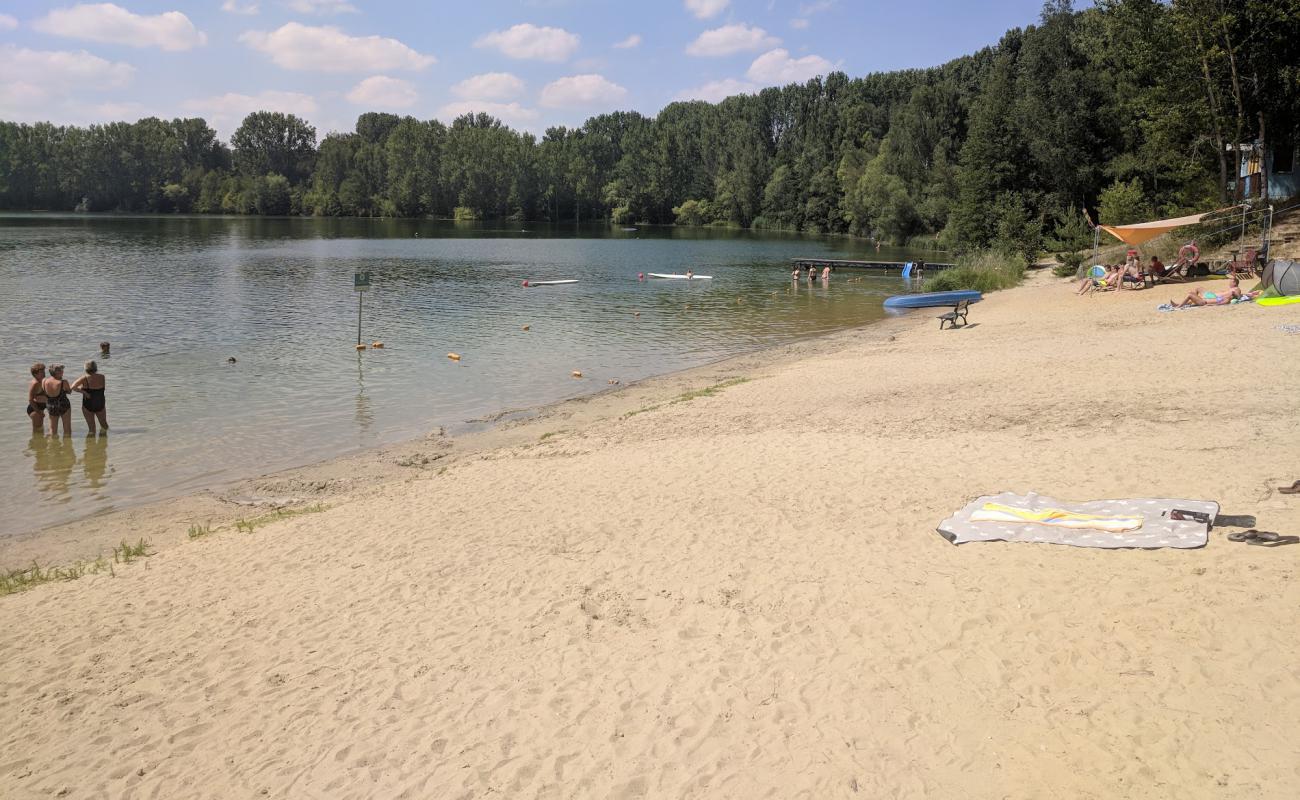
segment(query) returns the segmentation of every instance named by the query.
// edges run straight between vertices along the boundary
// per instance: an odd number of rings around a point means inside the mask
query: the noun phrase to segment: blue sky
[[[380,110],[448,121],[465,110],[485,110],[514,126],[539,133],[552,124],[574,125],[602,111],[632,109],[651,115],[676,98],[716,100],[726,95],[797,81],[837,68],[851,75],[935,65],[994,43],[1006,29],[1035,22],[1042,0],[909,0],[905,2],[834,0],[658,0],[638,3],[591,0],[535,0],[403,3],[374,0],[119,0],[115,3],[43,3],[20,0],[0,5],[0,119],[81,124],[146,116],[204,116],[226,138],[247,112],[262,108],[297,113],[313,122],[319,131],[350,130],[358,112]]]

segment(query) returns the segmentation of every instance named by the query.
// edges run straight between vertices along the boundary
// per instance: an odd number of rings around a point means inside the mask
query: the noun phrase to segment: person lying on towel
[[[1190,306],[1222,305],[1241,300],[1249,300],[1257,297],[1263,292],[1257,291],[1243,293],[1235,276],[1229,280],[1229,290],[1225,292],[1204,291],[1198,288],[1189,293],[1182,303],[1171,300],[1170,305],[1176,308],[1182,308]]]

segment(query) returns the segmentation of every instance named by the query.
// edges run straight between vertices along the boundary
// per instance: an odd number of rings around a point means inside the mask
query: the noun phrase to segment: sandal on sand
[[[1279,536],[1275,533],[1264,531],[1259,531],[1253,528],[1244,531],[1229,533],[1226,537],[1228,541],[1237,542],[1252,542],[1261,539],[1268,540],[1275,539]]]
[[[1284,494],[1300,494],[1300,480],[1296,480],[1290,487],[1278,487],[1277,492]]]
[[[1300,536],[1289,535],[1285,536],[1279,536],[1274,534],[1269,538],[1258,538],[1250,540],[1247,544],[1270,547],[1274,547],[1300,543]]]

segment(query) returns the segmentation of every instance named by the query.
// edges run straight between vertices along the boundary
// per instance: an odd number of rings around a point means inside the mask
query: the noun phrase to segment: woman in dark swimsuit
[[[71,390],[83,393],[82,412],[88,426],[88,434],[96,435],[96,419],[104,432],[108,432],[109,428],[106,417],[106,403],[105,398],[106,378],[98,372],[96,361],[91,360],[85,363],[86,374],[76,380],[71,386]]]
[[[38,362],[33,364],[30,371],[32,376],[28,389],[28,402],[26,408],[26,413],[31,421],[34,434],[42,432],[47,402],[47,398],[43,388],[43,382],[46,370],[44,363]]]
[[[64,366],[60,364],[52,364],[49,369],[50,377],[45,378],[42,385],[47,398],[46,412],[49,420],[51,436],[57,435],[59,422],[62,421],[65,436],[71,434],[71,402],[68,396],[69,384],[63,377]]]

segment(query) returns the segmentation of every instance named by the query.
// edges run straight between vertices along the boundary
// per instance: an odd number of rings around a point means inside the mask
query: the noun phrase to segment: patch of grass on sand
[[[662,406],[657,404],[655,405],[649,406],[626,412],[622,415],[621,419],[627,419],[642,413],[650,412],[658,409]]]
[[[706,387],[686,392],[664,403],[645,407],[624,413],[620,419],[627,419],[640,414],[657,410],[666,405],[671,405],[690,401],[697,398],[714,396],[727,388],[748,382],[752,379],[745,377],[739,377],[731,379]]]
[[[75,580],[88,574],[94,574],[107,569],[112,573],[112,566],[102,558],[98,558],[91,562],[79,561],[71,565],[48,567],[42,567],[34,562],[31,567],[20,569],[12,569],[0,571],[0,596],[16,593],[44,583]]]
[[[251,533],[257,527],[281,520],[307,514],[323,512],[328,507],[323,504],[319,503],[299,508],[283,508],[249,519],[240,519],[235,522],[236,531]]]
[[[202,538],[209,535],[214,532],[209,523],[201,525],[196,523],[190,526],[187,533],[189,539],[195,539]]]
[[[541,435],[539,439],[541,441],[545,441],[550,438],[568,432],[568,429],[560,429],[562,430],[552,431],[546,432]]]
[[[154,554],[150,549],[150,543],[141,537],[134,546],[123,540],[120,545],[113,547],[114,562],[128,564],[140,558],[144,558]]]
[[[748,382],[751,378],[743,377],[738,377],[704,388],[690,391],[683,394],[671,401],[671,404],[686,402],[701,397],[710,397],[719,393],[724,389]]]

